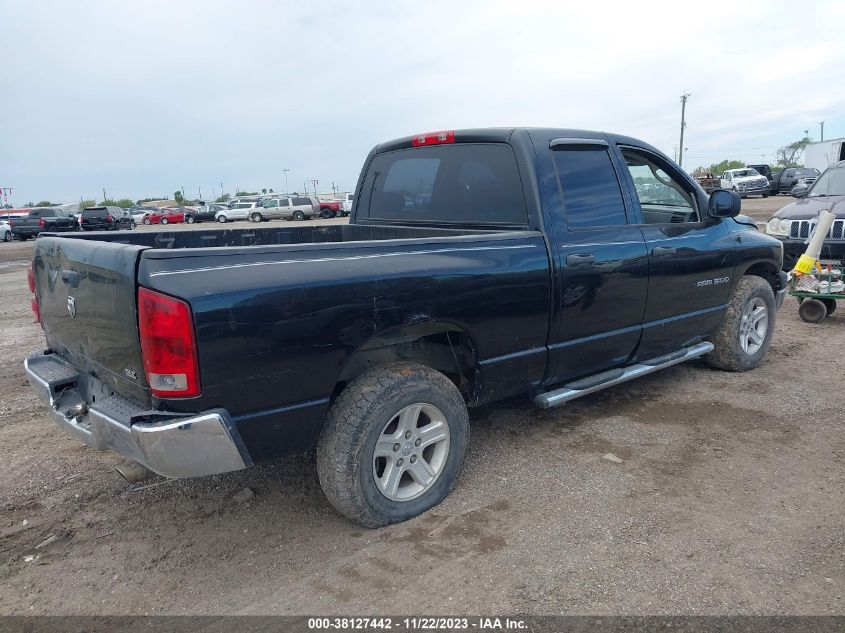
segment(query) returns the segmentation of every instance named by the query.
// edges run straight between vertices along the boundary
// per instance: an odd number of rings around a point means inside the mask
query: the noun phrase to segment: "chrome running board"
[[[715,347],[709,342],[702,342],[697,344],[657,358],[641,361],[637,363],[623,368],[615,369],[569,383],[555,390],[539,394],[534,397],[534,404],[541,409],[546,409],[558,406],[572,400],[665,368],[699,357],[712,351]]]

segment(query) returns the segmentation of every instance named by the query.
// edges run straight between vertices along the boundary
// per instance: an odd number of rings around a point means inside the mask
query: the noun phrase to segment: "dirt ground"
[[[52,425],[27,385],[21,363],[27,353],[42,348],[42,333],[32,322],[25,274],[31,243],[0,244],[0,557],[0,614],[418,614],[422,613],[627,614],[845,614],[845,444],[842,385],[845,368],[845,314],[837,313],[818,326],[799,321],[796,302],[788,298],[780,313],[772,347],[762,367],[744,374],[722,373],[695,361],[549,411],[538,411],[524,397],[472,411],[472,435],[466,467],[452,495],[439,507],[408,523],[372,531],[359,528],[335,513],[322,496],[311,456],[203,479],[127,484],[112,470],[119,457],[85,448]],[[744,202],[745,210],[763,222],[782,199]],[[248,486],[256,496],[239,502],[236,494]],[[616,464],[601,457],[609,451],[625,461]]]

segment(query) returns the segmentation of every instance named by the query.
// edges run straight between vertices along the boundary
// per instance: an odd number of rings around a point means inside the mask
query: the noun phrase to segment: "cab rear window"
[[[82,211],[82,218],[104,218],[109,214],[107,208],[87,208]]]
[[[460,223],[503,225],[527,225],[527,213],[515,157],[511,148],[504,144],[484,144],[476,143],[432,146],[392,151],[376,155],[369,166],[362,190],[362,199],[359,204],[359,217],[390,222],[435,223],[439,224]]]

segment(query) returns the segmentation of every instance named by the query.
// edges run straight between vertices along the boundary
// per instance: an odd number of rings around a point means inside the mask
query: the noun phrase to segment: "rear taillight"
[[[107,222],[112,222],[113,220],[112,216],[111,215],[107,215],[105,219],[106,219]]]
[[[446,130],[444,131],[432,132],[414,136],[412,140],[412,146],[416,147],[430,145],[454,143],[455,141],[455,135],[454,130]]]
[[[40,228],[44,228],[46,225],[46,223],[44,219],[42,218],[40,218],[38,222]]]
[[[162,398],[191,397],[199,395],[200,389],[195,337],[191,311],[187,302],[141,287],[138,292],[138,312],[141,349],[146,376],[153,395]]]
[[[36,286],[35,277],[35,262],[33,261],[27,273],[27,279],[28,287],[33,296],[32,295],[30,306],[37,324],[42,324],[40,308],[35,290]]]

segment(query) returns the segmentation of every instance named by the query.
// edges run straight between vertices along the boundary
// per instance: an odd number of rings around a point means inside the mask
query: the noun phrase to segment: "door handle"
[[[64,283],[65,283],[71,287],[74,288],[78,287],[80,276],[77,271],[70,270],[62,270],[61,277]]]
[[[594,263],[596,258],[593,254],[582,254],[571,254],[566,256],[566,264],[571,266],[578,265],[582,265]]]
[[[657,257],[664,257],[676,254],[676,247],[654,247],[651,252],[652,256]]]

